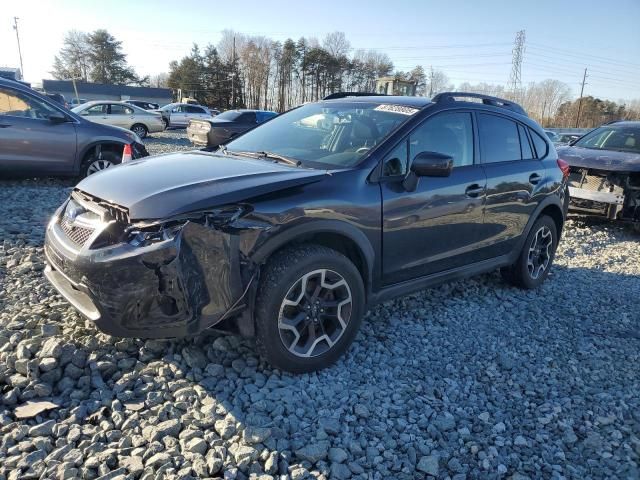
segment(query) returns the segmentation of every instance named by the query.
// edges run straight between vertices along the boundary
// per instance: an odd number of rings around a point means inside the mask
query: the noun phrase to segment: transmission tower
[[[517,32],[514,45],[512,52],[512,67],[507,90],[512,96],[514,100],[519,101],[522,87],[521,78],[521,69],[523,58],[525,42],[525,30],[521,30]]]

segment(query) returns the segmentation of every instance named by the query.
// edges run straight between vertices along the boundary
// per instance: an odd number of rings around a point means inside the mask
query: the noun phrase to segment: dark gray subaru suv
[[[0,78],[0,176],[17,175],[40,176],[50,175],[71,176],[86,176],[120,163],[123,158],[139,158],[149,154],[136,134],[125,129],[91,122],[66,109],[55,101],[20,83]]]
[[[325,367],[337,359],[353,341],[367,308],[378,302],[443,282],[500,268],[506,280],[525,289],[539,286],[549,273],[564,222],[567,166],[558,160],[555,149],[542,130],[518,105],[501,99],[473,94],[445,93],[433,98],[382,96],[336,98],[298,107],[238,137],[216,152],[193,151],[134,161],[83,180],[51,219],[46,234],[47,277],[63,296],[103,331],[120,337],[172,337],[196,334],[212,326],[256,337],[260,351],[274,366],[297,373]]]

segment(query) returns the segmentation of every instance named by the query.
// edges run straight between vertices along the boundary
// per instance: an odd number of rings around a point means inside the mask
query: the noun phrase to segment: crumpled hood
[[[78,189],[101,199],[128,208],[130,220],[158,219],[241,201],[260,195],[321,180],[327,175],[327,171],[300,168],[258,159],[193,151],[144,158],[123,164],[89,176],[77,185]]]
[[[640,154],[610,150],[599,150],[573,146],[557,147],[558,157],[567,162],[571,166],[603,170],[606,171],[629,172],[640,172]]]

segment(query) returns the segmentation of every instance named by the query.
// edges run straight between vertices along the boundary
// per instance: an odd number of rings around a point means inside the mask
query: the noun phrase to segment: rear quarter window
[[[548,143],[536,132],[533,129],[529,128],[529,132],[535,148],[536,158],[542,159],[546,157],[548,153],[549,148],[548,147]]]

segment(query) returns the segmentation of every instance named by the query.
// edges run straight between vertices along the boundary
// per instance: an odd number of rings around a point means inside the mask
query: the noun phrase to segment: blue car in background
[[[238,109],[226,111],[210,119],[194,119],[190,121],[187,130],[187,136],[193,145],[210,149],[214,149],[228,142],[233,138],[278,115],[276,112],[263,110]]]

